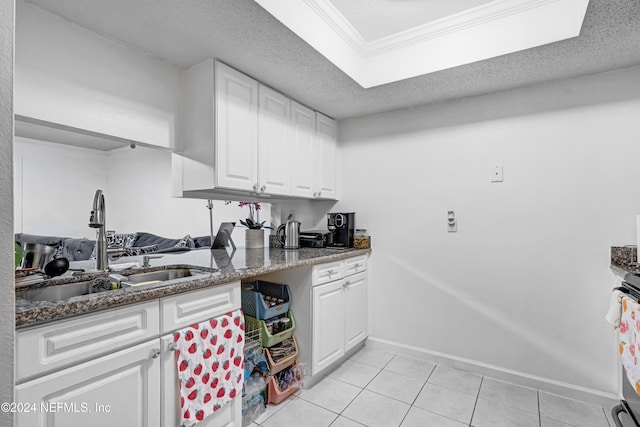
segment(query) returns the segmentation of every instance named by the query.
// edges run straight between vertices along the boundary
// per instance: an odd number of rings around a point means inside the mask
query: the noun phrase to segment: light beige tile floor
[[[302,390],[278,405],[268,405],[266,411],[251,426],[278,427],[316,426],[321,427],[465,427],[614,427],[608,414],[609,409],[468,372],[370,347],[365,347],[312,388]]]

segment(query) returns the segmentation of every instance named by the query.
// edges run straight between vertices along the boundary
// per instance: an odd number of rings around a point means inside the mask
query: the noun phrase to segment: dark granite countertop
[[[136,303],[258,276],[281,270],[324,263],[370,253],[371,249],[353,249],[337,250],[322,248],[303,248],[296,250],[285,250],[277,248],[251,249],[240,248],[233,253],[223,249],[214,250],[204,249],[172,254],[165,254],[160,258],[151,259],[149,269],[132,268],[116,272],[121,275],[171,268],[198,268],[204,270],[206,274],[143,286],[113,290],[74,297],[61,301],[28,301],[19,297],[27,290],[45,285],[50,286],[88,280],[102,276],[98,273],[75,277],[71,273],[37,284],[22,288],[16,288],[16,329],[120,306]],[[71,268],[84,268],[88,270],[95,268],[95,261],[72,262]],[[141,262],[142,257],[128,257],[118,262],[111,262],[111,267],[117,267],[118,263]]]
[[[640,274],[640,265],[638,264],[637,247],[629,245],[630,246],[611,246],[611,263],[610,267],[614,274],[622,280],[626,274]]]

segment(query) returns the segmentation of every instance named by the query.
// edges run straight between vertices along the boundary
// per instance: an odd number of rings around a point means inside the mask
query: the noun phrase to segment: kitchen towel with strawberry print
[[[173,334],[173,339],[176,345],[176,358],[181,401],[181,427],[190,427],[213,413],[237,396],[241,396],[243,383],[244,321],[243,311],[237,310],[219,317],[187,327]]]
[[[619,349],[626,376],[631,385],[638,395],[640,395],[640,366],[638,363],[638,357],[640,354],[640,305],[631,298],[624,296],[622,299],[622,311],[619,329]]]

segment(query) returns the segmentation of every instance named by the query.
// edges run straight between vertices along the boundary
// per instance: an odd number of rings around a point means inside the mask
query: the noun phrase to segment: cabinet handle
[[[177,344],[175,342],[171,342],[170,344],[169,342],[168,348],[167,346],[168,351],[176,351],[177,349]]]
[[[155,348],[151,350],[151,358],[155,359],[158,358],[161,352],[160,349],[155,349]]]
[[[256,182],[253,187],[253,190],[256,191],[258,190],[259,186],[258,182],[257,184]]]
[[[317,194],[318,197],[320,197],[322,193],[320,190]]]
[[[260,189],[260,191],[264,193],[266,190],[266,186],[262,186]]]
[[[313,197],[317,197],[317,194],[319,193],[315,192],[313,193]]]

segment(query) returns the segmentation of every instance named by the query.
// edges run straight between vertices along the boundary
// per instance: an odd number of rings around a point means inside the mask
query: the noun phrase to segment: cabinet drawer
[[[16,372],[17,382],[29,378],[105,354],[157,336],[159,332],[159,308],[157,300],[145,303],[77,317],[19,331],[16,338]]]
[[[344,276],[348,276],[367,270],[367,255],[362,255],[364,256],[360,256],[346,259],[344,262],[343,271]]]
[[[240,281],[213,287],[197,291],[185,293],[161,299],[160,304],[161,308],[162,326],[162,333],[167,333],[188,326],[192,324],[201,322],[237,309],[241,308],[241,300]]]
[[[336,261],[334,262],[326,263],[317,265],[313,267],[312,278],[312,285],[314,286],[319,285],[333,281],[342,278],[342,261]]]

